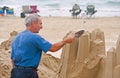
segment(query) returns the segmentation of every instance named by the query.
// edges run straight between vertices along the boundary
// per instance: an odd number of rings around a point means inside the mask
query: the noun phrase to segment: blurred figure
[[[77,18],[77,17],[81,12],[80,6],[78,4],[74,4],[72,8],[73,9],[69,11],[73,13],[72,14],[73,18]]]
[[[6,15],[9,7],[5,6],[2,7],[4,8],[2,8],[5,15]]]

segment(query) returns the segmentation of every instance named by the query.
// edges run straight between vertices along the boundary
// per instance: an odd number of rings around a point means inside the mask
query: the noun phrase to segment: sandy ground
[[[73,31],[77,31],[83,29],[89,32],[90,32],[95,29],[98,28],[102,30],[103,32],[104,30],[105,38],[106,45],[107,51],[110,47],[114,47],[116,44],[117,38],[118,40],[118,36],[120,33],[120,17],[98,17],[91,19],[80,19],[82,18],[77,19],[73,19],[70,17],[41,17],[43,22],[43,29],[37,34],[39,34],[49,41],[53,43],[62,40],[62,39],[68,32]],[[9,38],[9,33],[13,31],[21,32],[22,31],[25,29],[24,20],[24,18],[21,18],[13,16],[7,16],[3,17],[0,17],[0,42],[5,40]],[[52,54],[55,56],[60,57],[61,51],[61,50],[55,53]]]

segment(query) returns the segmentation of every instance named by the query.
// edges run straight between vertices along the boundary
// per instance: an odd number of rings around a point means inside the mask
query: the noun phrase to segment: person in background
[[[4,8],[2,8],[5,15],[7,15],[7,12],[9,7],[5,6],[2,7]]]
[[[39,78],[37,72],[37,67],[39,66],[41,58],[42,52],[43,50],[46,54],[49,50],[51,52],[55,52],[62,48],[66,43],[72,43],[75,39],[75,37],[74,36],[70,36],[65,38],[59,42],[53,44],[46,40],[41,36],[37,34],[43,27],[42,25],[42,21],[40,16],[35,14],[31,14],[33,15],[30,15],[25,18],[25,22],[26,28],[23,32],[19,33],[12,42],[11,47],[12,48],[11,57],[13,67],[11,71],[11,77],[9,78]]]

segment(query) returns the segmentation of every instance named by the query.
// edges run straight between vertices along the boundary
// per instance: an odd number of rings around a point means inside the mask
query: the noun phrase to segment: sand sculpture
[[[120,59],[120,35],[117,42],[116,49],[115,48],[111,48],[108,52],[106,52],[105,47],[105,41],[104,34],[101,30],[97,29],[91,33],[87,32],[81,37],[77,39],[76,40],[76,41],[71,44],[68,44],[64,46],[62,54],[58,72],[58,78],[120,78]]]
[[[98,75],[100,71],[101,65],[101,61],[102,57],[99,55],[104,55],[105,53],[105,48],[104,33],[99,30],[96,30],[94,31],[90,34],[89,32],[85,32],[82,37],[79,38],[75,40],[76,41],[71,44],[68,44],[64,46],[62,54],[62,56],[59,69],[59,74],[58,78],[97,78]]]
[[[38,68],[38,72],[40,77],[43,78],[120,78],[120,57],[120,35],[117,41],[116,46],[111,48],[106,52],[105,45],[105,41],[104,32],[98,29],[96,29],[90,33],[86,31],[81,37],[77,38],[76,39],[72,44],[66,44],[63,48],[61,56],[61,59],[51,56],[53,55],[47,54],[43,54],[40,66]],[[15,30],[11,35],[9,39],[1,43],[0,48],[0,78],[9,78],[11,69],[12,68],[10,58],[10,53],[11,51],[10,46],[11,42],[13,39],[17,34],[17,33]],[[76,32],[70,32],[67,36],[76,34],[74,33]]]

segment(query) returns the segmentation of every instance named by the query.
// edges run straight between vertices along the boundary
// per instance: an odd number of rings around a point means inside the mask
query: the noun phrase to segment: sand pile
[[[14,31],[10,33],[10,38],[7,40],[2,42],[0,46],[0,49],[3,50],[10,50],[11,41],[12,41],[14,37],[19,33],[15,31]]]
[[[10,58],[10,54],[4,51],[0,51],[0,78],[9,78],[12,65],[11,67],[11,60],[8,58]]]
[[[57,73],[60,59],[54,57],[49,54],[43,54],[40,66],[38,68],[39,77],[42,78],[57,78]]]
[[[10,55],[10,50],[11,50],[10,46],[13,39],[18,33],[15,31],[14,31],[10,33],[10,38],[7,40],[2,42],[0,46],[0,78],[9,78],[11,69],[12,68],[11,64]]]

